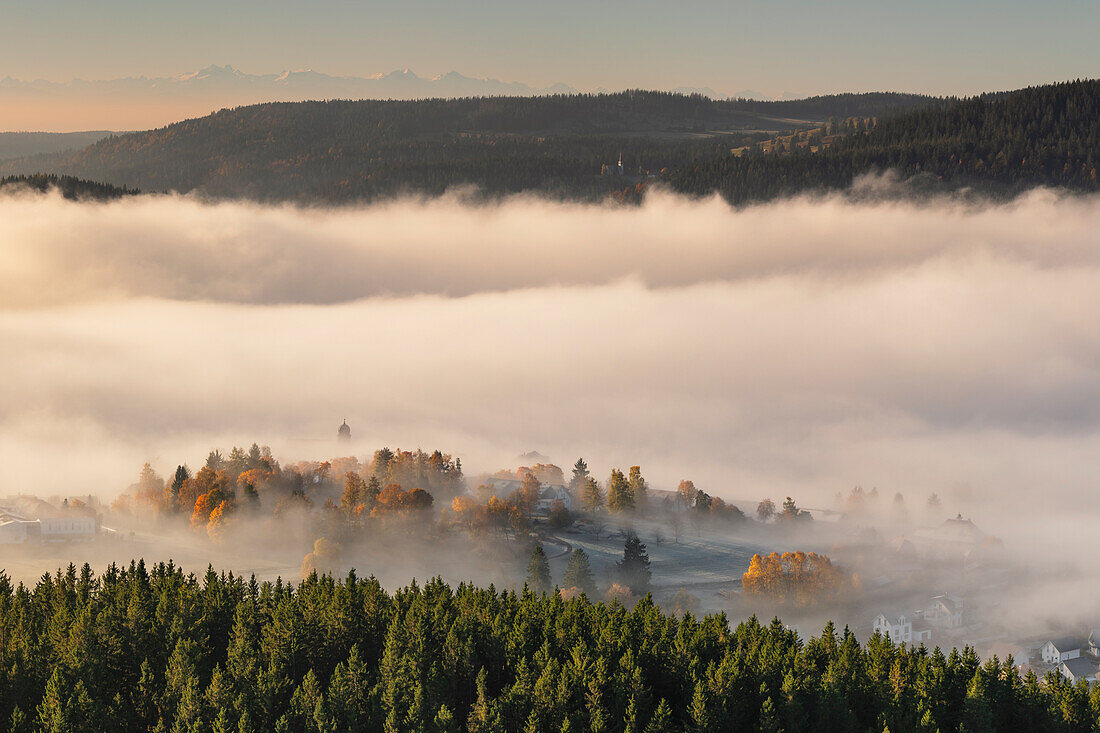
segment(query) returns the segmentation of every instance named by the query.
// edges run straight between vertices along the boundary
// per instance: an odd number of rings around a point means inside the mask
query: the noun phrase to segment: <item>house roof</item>
[[[1080,645],[1078,641],[1075,637],[1061,637],[1063,638],[1052,639],[1047,642],[1053,646],[1056,651],[1062,653],[1080,648]]]
[[[942,594],[932,598],[932,601],[942,603],[947,610],[951,612],[957,611],[961,604],[947,594]]]
[[[1063,661],[1061,666],[1066,668],[1072,680],[1076,680],[1082,677],[1095,676],[1098,670],[1098,664],[1086,658],[1082,657],[1078,657],[1069,660]]]

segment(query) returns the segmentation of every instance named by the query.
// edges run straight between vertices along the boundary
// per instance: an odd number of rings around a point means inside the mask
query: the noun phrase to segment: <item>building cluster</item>
[[[1041,671],[1052,670],[1073,684],[1082,680],[1092,685],[1100,681],[1100,629],[1093,629],[1084,643],[1078,637],[1068,636],[1048,640],[1039,647],[1037,664]]]
[[[948,631],[963,628],[963,603],[960,597],[945,593],[933,597],[927,607],[908,614],[900,612],[884,612],[875,617],[871,629],[894,642],[918,645],[932,643],[933,630]]]
[[[66,511],[59,511],[53,516],[40,516],[31,518],[9,507],[0,506],[0,544],[20,544],[45,542],[83,541],[95,538],[98,529],[96,517],[72,510]]]

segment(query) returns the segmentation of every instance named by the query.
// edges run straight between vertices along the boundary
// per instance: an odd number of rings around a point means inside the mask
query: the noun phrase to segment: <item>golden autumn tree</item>
[[[322,537],[315,540],[312,552],[307,554],[303,560],[301,575],[304,580],[313,572],[320,574],[328,573],[333,574],[339,571],[341,560],[341,548],[339,544]]]
[[[225,497],[219,490],[215,489],[199,496],[195,502],[191,517],[191,529],[198,531],[205,530],[209,522],[211,514],[221,504]]]
[[[234,505],[232,500],[223,500],[211,511],[207,525],[207,533],[211,540],[217,544],[223,544],[225,540],[227,525],[234,510]]]
[[[751,558],[749,567],[742,577],[742,587],[744,595],[758,597],[780,604],[789,604],[802,607],[832,599],[850,585],[848,577],[825,554],[799,552],[773,553],[766,556],[756,554]]]

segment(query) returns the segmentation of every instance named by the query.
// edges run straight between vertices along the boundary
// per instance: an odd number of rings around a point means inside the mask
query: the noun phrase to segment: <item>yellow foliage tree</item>
[[[751,558],[749,567],[742,577],[743,593],[747,596],[761,597],[780,604],[790,604],[803,607],[834,598],[844,589],[850,586],[847,576],[824,555],[796,551],[781,554],[774,552],[766,556],[756,554]]]

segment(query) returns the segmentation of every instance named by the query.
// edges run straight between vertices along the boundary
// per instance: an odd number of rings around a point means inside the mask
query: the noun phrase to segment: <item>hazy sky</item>
[[[60,79],[171,75],[217,63],[259,73],[310,67],[326,73],[364,75],[405,67],[428,76],[454,69],[469,75],[545,85],[560,81],[582,88],[710,86],[725,94],[750,89],[770,94],[883,89],[962,94],[1100,74],[1094,31],[1100,26],[1100,4],[1086,0],[1053,0],[1043,3],[997,0],[901,2],[842,0],[827,4],[800,1],[580,2],[413,0],[398,3],[262,0],[158,2],[127,0],[24,2],[0,1],[0,77]]]

